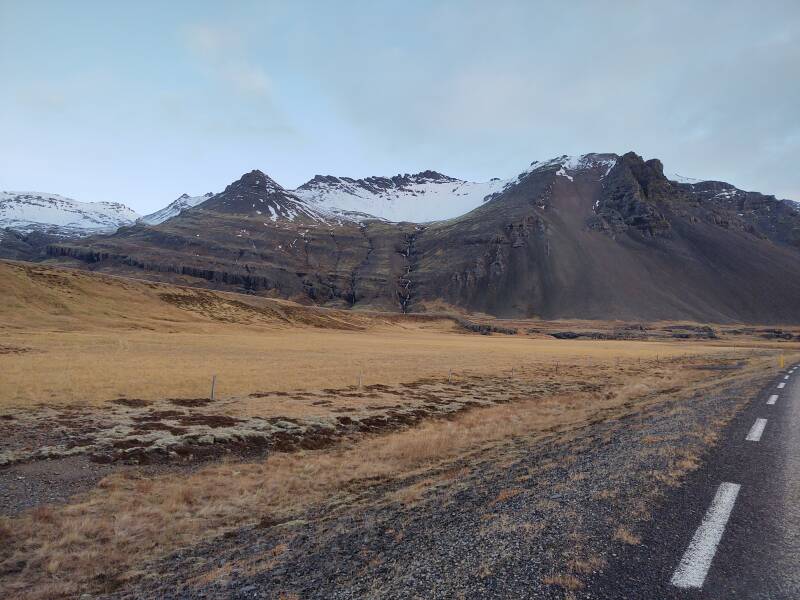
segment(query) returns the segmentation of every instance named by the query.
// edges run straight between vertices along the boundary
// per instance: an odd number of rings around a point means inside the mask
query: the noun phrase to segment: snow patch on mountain
[[[507,185],[512,185],[520,182],[531,174],[547,170],[555,169],[557,176],[563,177],[572,182],[575,174],[589,171],[597,173],[597,179],[603,179],[617,163],[619,156],[615,154],[606,154],[591,153],[572,156],[564,155],[544,161],[535,161],[531,163],[530,167],[508,182]]]
[[[1,191],[0,196],[0,228],[8,228],[24,233],[40,231],[55,235],[76,236],[113,232],[122,226],[132,224],[139,218],[138,214],[123,204],[111,202],[80,202],[70,198],[54,194],[35,192]]]
[[[508,182],[497,179],[481,183],[460,180],[431,171],[425,171],[411,175],[397,175],[393,177],[371,177],[363,179],[318,175],[292,192],[296,196],[321,212],[334,215],[347,220],[363,220],[371,216],[394,222],[427,222],[452,218],[468,212],[481,205],[487,197],[501,191]]]
[[[183,210],[194,207],[204,202],[215,195],[210,192],[200,196],[190,196],[185,193],[165,207],[153,213],[147,215],[141,218],[141,222],[151,225],[159,224],[179,214]]]
[[[668,179],[675,182],[680,183],[692,185],[698,184],[703,182],[704,180],[683,176],[674,172],[673,174],[669,175]]]

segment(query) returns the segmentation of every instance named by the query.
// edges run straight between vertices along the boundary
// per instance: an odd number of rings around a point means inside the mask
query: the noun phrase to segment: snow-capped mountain
[[[563,155],[546,161],[535,161],[524,171],[517,176],[509,179],[494,178],[486,182],[474,182],[457,179],[429,170],[414,174],[397,175],[392,177],[370,177],[362,179],[318,175],[292,192],[297,196],[319,210],[350,211],[364,215],[371,215],[391,222],[414,222],[419,223],[452,219],[468,213],[508,187],[518,183],[531,173],[558,166],[557,174],[571,179],[575,172],[602,168],[602,177],[613,167],[619,157],[614,154],[587,154],[578,156]]]
[[[462,188],[454,178],[432,173],[360,180],[320,178],[299,192],[286,189],[260,170],[249,171],[208,200],[158,225],[126,228],[117,233],[61,243],[47,240],[43,250],[16,240],[0,241],[11,257],[35,256],[129,275],[134,268],[147,278],[273,296],[326,306],[413,312],[444,302],[468,310],[505,317],[569,318],[771,323],[800,322],[800,230],[800,214],[787,203],[719,181],[680,183],[665,176],[662,161],[629,154],[591,154],[536,161],[512,179],[495,181],[468,204],[452,192]],[[396,222],[329,217],[342,206],[389,216]],[[437,213],[397,213],[434,204],[442,202]],[[346,188],[339,201],[320,194]],[[406,216],[421,220],[435,216],[445,220],[418,222],[401,221]],[[773,282],[778,281],[787,289],[775,295]],[[427,187],[423,195],[412,191]]]
[[[157,211],[142,217],[139,221],[152,225],[161,223],[179,214],[182,210],[196,206],[212,197],[214,194],[210,192],[200,196],[190,196],[185,193],[165,207]]]
[[[260,170],[253,170],[229,185],[223,191],[204,202],[202,208],[211,212],[244,215],[262,221],[265,226],[271,223],[302,221],[314,223],[327,223],[325,211],[317,210],[290,191],[285,189]]]
[[[0,196],[0,228],[7,228],[24,233],[39,231],[54,235],[71,236],[81,236],[99,233],[110,233],[122,226],[131,224],[139,218],[138,214],[124,204],[112,202],[81,202],[60,195],[36,192],[1,191]]]
[[[370,177],[362,179],[318,175],[292,192],[311,206],[323,211],[348,212],[369,215],[394,222],[425,222],[449,219],[465,213],[481,205],[487,197],[501,191],[507,182],[497,179],[481,183],[460,180],[432,171],[426,171],[415,174],[397,175],[393,177]]]
[[[562,156],[545,161],[534,161],[525,171],[510,179],[495,179],[480,183],[461,180],[431,170],[389,177],[374,176],[361,179],[318,175],[295,190],[286,189],[260,170],[253,170],[218,194],[209,193],[203,196],[183,195],[165,208],[142,218],[142,222],[152,225],[161,223],[179,214],[184,209],[202,204],[203,209],[249,215],[263,220],[265,225],[272,223],[302,221],[331,225],[374,220],[421,223],[452,219],[465,214],[534,173],[553,168],[557,175],[571,179],[579,172],[590,172],[599,180],[615,165],[619,156],[611,154],[588,154],[579,156]]]
[[[529,167],[514,177],[506,179],[495,178],[485,182],[466,181],[429,170],[418,173],[384,177],[376,176],[359,179],[318,175],[295,190],[285,189],[261,171],[253,171],[235,185],[218,194],[210,192],[196,196],[184,194],[160,210],[141,217],[124,205],[110,202],[83,203],[58,195],[33,192],[0,192],[0,228],[10,228],[26,234],[34,230],[65,236],[113,232],[119,227],[137,221],[149,225],[158,225],[178,215],[184,210],[206,203],[219,209],[244,211],[269,223],[300,220],[329,224],[360,223],[374,219],[392,222],[424,223],[452,219],[464,215],[531,176],[546,170],[554,170],[556,175],[571,181],[576,174],[595,180],[603,180],[620,159],[620,155],[591,153],[577,156],[563,155],[552,159],[532,162]],[[695,194],[710,195],[717,199],[736,199],[747,194],[729,184],[690,178],[673,173],[667,178]],[[794,209],[798,204],[787,201]]]

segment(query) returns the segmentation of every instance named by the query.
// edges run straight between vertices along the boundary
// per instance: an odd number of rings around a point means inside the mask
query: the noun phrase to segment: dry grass
[[[429,479],[425,479],[403,487],[387,495],[388,500],[397,502],[406,505],[412,505],[422,498],[424,494],[433,484],[435,480]]]
[[[502,503],[522,493],[524,490],[518,488],[510,489],[502,489],[495,498],[491,501],[490,505],[494,505]]]
[[[563,369],[609,363],[621,349],[645,358],[679,352],[676,348],[661,348],[662,344],[643,342],[614,342],[562,341],[517,337],[464,335],[413,327],[356,332],[314,329],[264,330],[228,325],[213,333],[112,332],[7,332],[6,342],[31,348],[29,353],[0,355],[3,377],[0,381],[0,405],[23,405],[44,402],[52,404],[95,404],[121,397],[152,399],[168,397],[207,397],[212,373],[217,375],[217,396],[239,396],[262,390],[305,390],[355,385],[361,372],[364,385],[397,383],[431,377],[446,378],[449,369],[476,374],[492,374],[515,365],[527,364],[531,368],[550,369],[557,359]],[[715,348],[697,345],[681,348],[680,355],[687,351],[702,355],[719,351]]]
[[[427,422],[417,428],[372,438],[335,450],[274,455],[260,463],[226,463],[207,466],[185,476],[169,475],[146,480],[119,474],[105,478],[91,493],[67,506],[37,509],[14,519],[0,519],[2,569],[25,562],[20,571],[5,578],[0,589],[14,597],[45,598],[74,595],[79,589],[108,590],[137,573],[138,566],[146,560],[249,523],[276,522],[297,517],[314,505],[333,498],[338,503],[353,503],[359,489],[398,477],[426,473],[433,465],[444,465],[445,478],[460,470],[446,466],[448,461],[473,453],[479,455],[491,445],[513,437],[550,435],[559,430],[569,439],[571,430],[603,415],[610,418],[637,410],[644,402],[656,402],[672,393],[684,393],[689,389],[700,390],[719,383],[699,371],[681,369],[677,364],[672,372],[647,382],[646,396],[637,397],[624,385],[625,393],[607,395],[604,390],[494,406],[463,413],[451,421]],[[618,528],[613,538],[631,544],[639,544],[639,539],[625,527]],[[546,501],[537,503],[538,510],[556,510],[559,504]],[[764,370],[764,360],[733,376],[746,376],[749,370]],[[516,488],[500,493],[498,502],[515,496]],[[424,483],[410,493],[409,502],[424,491]],[[570,590],[575,581],[568,578],[562,581]]]
[[[641,543],[641,539],[627,528],[624,526],[618,526],[613,535],[613,539],[630,545],[638,545]]]
[[[589,557],[571,559],[567,565],[572,572],[577,574],[586,575],[593,573],[604,567],[606,563],[604,559],[598,556],[591,556]]]
[[[354,385],[363,371],[363,384],[392,384],[434,376],[446,379],[448,371],[494,374],[516,367],[516,375],[525,377],[531,368],[554,370],[557,362],[563,374],[576,366],[616,365],[619,358],[627,361],[619,370],[632,367],[632,360],[650,360],[681,356],[718,354],[722,348],[706,342],[688,343],[570,340],[535,337],[464,335],[456,331],[453,321],[308,308],[274,300],[188,289],[167,285],[0,261],[0,330],[4,345],[17,350],[0,353],[0,405],[63,404],[99,404],[120,397],[151,399],[170,397],[205,397],[209,392],[211,375],[218,375],[217,396],[239,396],[262,390],[316,389]],[[192,301],[178,303],[163,298],[186,297]],[[637,394],[636,383],[629,392]]]
[[[607,415],[632,410],[623,406],[631,399],[628,394],[606,398],[605,394],[585,392],[563,397],[524,401],[466,412],[451,421],[429,422],[411,430],[366,439],[347,448],[324,451],[274,455],[264,462],[240,464],[227,463],[208,466],[186,476],[165,476],[146,480],[124,475],[110,475],[83,499],[63,507],[42,508],[15,519],[0,519],[0,526],[10,533],[0,551],[5,566],[26,560],[24,570],[6,579],[6,591],[35,598],[73,594],[79,588],[111,589],[119,579],[135,576],[135,566],[144,560],[250,522],[285,520],[301,514],[313,504],[335,496],[339,502],[347,501],[347,492],[375,482],[413,473],[511,437],[570,429],[602,412]],[[512,497],[518,490],[512,489],[498,495],[498,503]],[[681,375],[677,371],[668,383],[673,388]],[[648,391],[653,396],[657,386],[654,382]],[[419,487],[409,494],[414,497],[423,490]]]
[[[569,574],[556,574],[547,576],[542,579],[542,583],[546,585],[554,585],[567,590],[574,591],[582,589],[584,587],[584,583],[579,579],[573,575]]]

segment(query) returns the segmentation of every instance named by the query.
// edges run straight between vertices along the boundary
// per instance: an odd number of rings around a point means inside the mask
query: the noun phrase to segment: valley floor
[[[774,338],[797,335],[794,330],[666,324],[504,322],[518,333],[479,335],[464,329],[463,317],[394,315],[321,310],[274,301],[0,261],[0,273],[9,284],[0,292],[0,431],[0,595],[7,597],[230,598],[579,597],[624,548],[637,546],[654,509],[702,463],[726,425],[780,369],[780,362],[800,359],[800,344]],[[214,400],[210,398],[211,375],[217,375]]]

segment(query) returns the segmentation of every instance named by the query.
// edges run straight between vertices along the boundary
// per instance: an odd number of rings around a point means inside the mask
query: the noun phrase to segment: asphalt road
[[[773,599],[800,599],[800,369],[793,365],[767,386],[731,424],[704,466],[690,476],[685,485],[668,496],[663,510],[656,514],[638,546],[632,546],[617,555],[603,574],[591,582],[585,593],[586,598]]]

